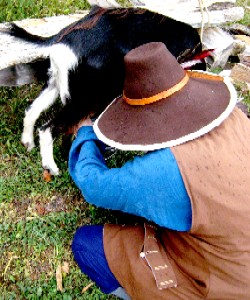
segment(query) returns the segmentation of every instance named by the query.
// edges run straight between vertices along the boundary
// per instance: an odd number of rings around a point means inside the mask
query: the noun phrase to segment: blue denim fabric
[[[119,283],[114,276],[109,267],[105,256],[103,244],[103,225],[88,225],[79,228],[76,232],[72,244],[72,249],[74,256],[75,260],[79,266],[82,272],[89,276],[100,288],[102,292],[108,294],[120,287]]]

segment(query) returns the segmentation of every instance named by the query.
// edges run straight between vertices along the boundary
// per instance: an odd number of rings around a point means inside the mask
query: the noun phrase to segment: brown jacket
[[[250,300],[250,197],[249,193],[250,175],[250,122],[243,113],[236,108],[226,120],[217,128],[200,138],[172,148],[174,154],[183,177],[184,182],[192,203],[192,227],[190,232],[178,232],[160,228],[156,230],[151,225],[135,226],[106,225],[104,233],[104,248],[110,268],[120,283],[126,290],[132,299],[144,300],[161,299],[185,299]]]

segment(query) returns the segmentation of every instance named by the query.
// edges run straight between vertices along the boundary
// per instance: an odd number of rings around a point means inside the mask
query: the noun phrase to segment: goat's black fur
[[[124,74],[123,58],[126,53],[139,45],[154,41],[163,42],[172,54],[177,58],[188,49],[194,49],[194,54],[201,52],[200,38],[196,30],[186,24],[156,13],[137,8],[119,9],[106,9],[94,7],[89,14],[79,21],[61,30],[58,34],[48,38],[44,38],[30,34],[23,29],[13,24],[8,33],[29,43],[34,43],[41,47],[49,47],[56,44],[60,44],[67,45],[74,53],[77,58],[78,62],[76,67],[69,70],[68,77],[68,87],[70,96],[66,100],[66,104],[42,129],[51,128],[53,138],[61,133],[68,132],[71,127],[78,123],[78,121],[92,113],[98,114],[116,97],[122,93]],[[205,63],[195,68],[205,69]]]

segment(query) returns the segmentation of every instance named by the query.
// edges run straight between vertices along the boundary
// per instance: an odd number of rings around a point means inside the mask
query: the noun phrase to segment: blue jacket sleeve
[[[176,230],[185,231],[189,230],[191,226],[192,213],[190,200],[187,193],[177,164],[171,150],[167,148],[148,153],[143,156],[139,156],[132,160],[126,163],[120,168],[113,168],[109,169],[106,164],[101,151],[102,144],[98,140],[93,131],[92,127],[82,127],[78,132],[77,136],[72,145],[69,157],[69,171],[74,181],[81,191],[86,201],[100,207],[109,209],[118,210],[143,217],[161,226]]]

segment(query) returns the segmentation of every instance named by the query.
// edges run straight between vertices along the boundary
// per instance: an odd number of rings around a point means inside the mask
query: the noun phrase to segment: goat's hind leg
[[[58,90],[54,82],[55,81],[51,79],[48,84],[48,85],[25,111],[24,124],[23,131],[21,139],[21,142],[24,144],[28,151],[32,150],[35,145],[34,142],[34,126],[36,121],[39,117],[42,112],[50,107],[55,101],[58,95]]]
[[[42,161],[42,165],[44,169],[48,170],[52,175],[59,175],[59,170],[55,162],[53,154],[53,140],[62,134],[71,134],[72,129],[80,120],[88,115],[83,108],[77,106],[75,102],[73,101],[64,106],[48,123],[44,125],[39,129],[40,145],[40,152]]]
[[[50,126],[50,122],[46,125],[42,126],[39,130],[40,151],[42,161],[42,165],[44,169],[49,171],[51,175],[57,175],[59,174],[59,170],[55,162],[53,155],[53,139],[51,130]]]

